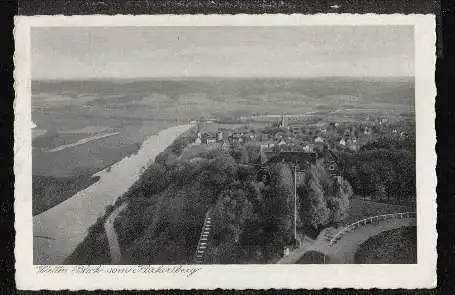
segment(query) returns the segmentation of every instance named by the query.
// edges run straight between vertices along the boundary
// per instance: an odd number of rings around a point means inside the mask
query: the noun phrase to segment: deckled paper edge
[[[435,112],[434,107],[436,88],[434,83],[436,51],[435,15],[407,15],[395,14],[387,15],[369,14],[359,15],[349,14],[283,15],[180,15],[138,16],[126,15],[106,16],[102,15],[78,16],[20,16],[15,18],[15,31],[16,51],[14,57],[15,69],[14,73],[15,81],[16,99],[14,103],[15,115],[14,171],[16,178],[15,190],[16,236],[15,256],[16,260],[16,281],[18,289],[29,290],[47,289],[52,290],[82,290],[109,289],[113,290],[134,289],[213,289],[217,288],[234,289],[304,288],[309,289],[338,288],[433,288],[436,284],[436,241],[437,237],[436,224],[436,193]],[[351,23],[368,22],[380,25],[400,24],[405,25],[415,25],[416,30],[415,37],[415,74],[417,145],[418,239],[418,264],[414,265],[218,265],[206,265],[199,275],[189,280],[180,277],[164,276],[128,276],[100,275],[91,277],[78,275],[37,275],[32,264],[32,250],[31,176],[30,51],[29,29],[33,26],[58,26],[62,21],[67,25],[96,25],[101,26],[112,25],[116,26],[127,25],[154,25],[177,26],[192,24],[199,25],[259,25],[301,25],[316,20],[322,25],[335,25],[341,21]]]

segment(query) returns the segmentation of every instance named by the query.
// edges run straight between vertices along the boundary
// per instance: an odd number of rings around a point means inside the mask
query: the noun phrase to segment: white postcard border
[[[175,15],[133,16],[127,15],[105,16],[98,15],[82,16],[20,16],[15,18],[15,87],[16,93],[15,106],[15,122],[14,167],[15,177],[16,281],[18,289],[35,290],[84,289],[88,290],[101,289],[186,289],[199,288],[206,289],[225,288],[234,289],[305,288],[310,289],[333,288],[430,288],[436,286],[436,192],[435,113],[434,108],[436,89],[434,82],[436,43],[434,15],[321,14],[317,15],[295,15]],[[31,132],[30,27],[88,26],[325,26],[330,25],[394,25],[415,26],[415,67],[417,171],[417,205],[418,263],[413,265],[201,265],[201,270],[191,277],[174,274],[109,274],[105,273],[89,274],[41,274],[33,264],[33,257],[31,189]],[[103,266],[108,269],[116,266]]]

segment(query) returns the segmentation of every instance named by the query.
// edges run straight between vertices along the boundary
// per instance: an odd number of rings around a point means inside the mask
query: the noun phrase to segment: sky
[[[335,76],[378,77],[414,76],[414,50],[413,27],[409,26],[314,26],[310,27],[160,27],[87,27],[31,28],[32,79],[80,79],[103,78],[152,78],[205,77],[314,77]]]

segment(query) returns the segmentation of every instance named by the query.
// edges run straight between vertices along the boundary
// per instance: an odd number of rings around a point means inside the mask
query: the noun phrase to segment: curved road
[[[303,259],[306,253],[311,254],[320,253],[322,258],[324,255],[329,259],[325,263],[338,264],[353,264],[354,260],[355,254],[359,246],[369,239],[383,232],[403,227],[412,226],[416,226],[416,218],[404,218],[402,219],[394,219],[384,220],[377,223],[369,224],[358,227],[356,230],[346,233],[339,241],[332,246],[329,246],[329,241],[323,237],[319,237],[314,243],[310,245],[306,244],[292,252],[289,256],[283,258],[277,263],[285,263],[289,264],[294,263],[303,263]]]

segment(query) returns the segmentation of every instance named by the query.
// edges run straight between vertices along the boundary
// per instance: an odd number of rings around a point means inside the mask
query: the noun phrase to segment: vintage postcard
[[[435,84],[435,19],[433,15],[319,15],[273,15],[47,16],[17,17],[15,24],[15,149],[16,277],[18,289],[107,289],[324,288],[430,288],[436,285],[436,221]]]

